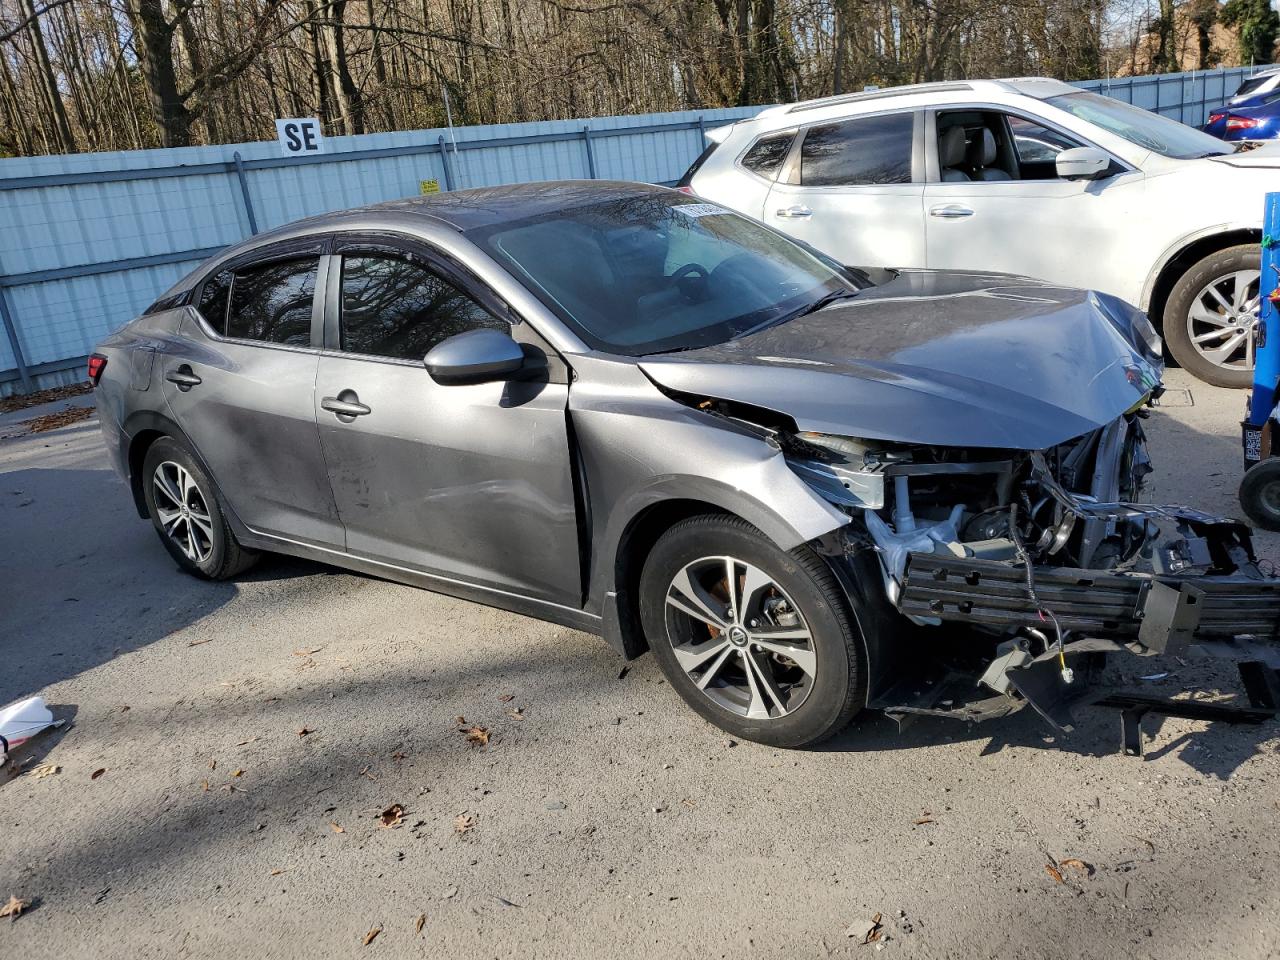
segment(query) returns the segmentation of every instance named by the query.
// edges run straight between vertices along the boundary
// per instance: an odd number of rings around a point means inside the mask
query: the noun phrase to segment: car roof
[[[769,107],[754,116],[738,123],[744,126],[758,125],[770,128],[778,128],[811,121],[814,113],[835,115],[860,112],[863,105],[869,111],[893,106],[892,100],[911,99],[910,106],[927,106],[935,97],[941,103],[972,99],[1004,98],[1014,94],[1040,99],[1080,92],[1080,88],[1052,78],[1036,77],[1018,78],[987,79],[931,82],[855,92]]]

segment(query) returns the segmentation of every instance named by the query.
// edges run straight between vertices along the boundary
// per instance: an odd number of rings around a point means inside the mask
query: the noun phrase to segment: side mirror
[[[1094,180],[1105,176],[1111,165],[1110,157],[1100,150],[1086,146],[1064,150],[1057,154],[1055,164],[1058,177],[1069,180]]]
[[[431,349],[424,359],[424,365],[434,381],[446,385],[471,384],[504,380],[520,370],[524,362],[524,355],[521,347],[506,332],[485,328],[465,332],[448,338]]]

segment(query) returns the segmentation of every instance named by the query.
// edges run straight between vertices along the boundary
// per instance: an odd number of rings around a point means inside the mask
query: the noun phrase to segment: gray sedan
[[[90,362],[107,450],[165,547],[182,568],[205,578],[235,577],[265,551],[308,557],[598,633],[628,659],[652,649],[673,686],[696,711],[735,735],[781,745],[806,745],[837,732],[863,707],[981,718],[1031,704],[1059,725],[1098,656],[1208,641],[1248,652],[1277,629],[1280,582],[1258,570],[1244,525],[1182,508],[1140,505],[1147,461],[1141,420],[1159,388],[1160,342],[1141,313],[1113,298],[1006,276],[853,269],[739,215],[674,191],[634,184],[572,181],[461,192],[321,216],[254,237],[206,262],[98,348]],[[1161,620],[1150,605],[1172,596],[1198,598],[1194,611]],[[965,676],[968,708],[928,677]]]

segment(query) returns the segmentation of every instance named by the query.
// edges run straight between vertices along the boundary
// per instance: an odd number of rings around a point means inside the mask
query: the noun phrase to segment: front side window
[[[344,254],[342,261],[340,330],[342,351],[365,355],[419,361],[437,344],[450,337],[473,329],[490,328],[509,331],[509,323],[496,317],[468,295],[419,262],[408,257],[380,254]]]
[[[795,137],[794,130],[785,133],[766,136],[758,140],[744,156],[741,162],[742,166],[749,171],[767,179],[774,179],[786,158]]]
[[[1189,159],[1233,153],[1235,148],[1203,132],[1141,108],[1090,92],[1082,91],[1049,98],[1046,102],[1082,120],[1095,125],[1140,147],[1174,159]]]
[[[1008,118],[1019,162],[1021,165],[1054,164],[1058,154],[1064,150],[1082,146],[1082,144],[1056,131],[1039,124],[1016,116],[1009,116]]]
[[[276,261],[248,266],[235,271],[230,294],[230,307],[226,322],[225,335],[234,338],[298,346],[309,346],[311,342],[311,321],[319,259],[314,256],[297,259]]]
[[[714,204],[699,202],[672,192],[613,199],[469,231],[467,235],[513,274],[588,344],[599,350],[634,356],[722,343],[747,332],[786,321],[829,295],[851,295],[856,289],[850,276],[805,248],[747,218]]]
[[[810,128],[806,133],[801,148],[801,183],[805,186],[830,186],[912,183],[912,148],[914,120],[910,112],[860,118]]]

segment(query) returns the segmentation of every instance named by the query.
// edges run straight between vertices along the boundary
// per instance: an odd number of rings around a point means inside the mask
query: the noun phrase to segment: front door
[[[321,242],[315,239],[255,251],[252,261],[235,264],[202,282],[197,301],[184,318],[181,344],[163,356],[161,374],[164,394],[173,416],[211,472],[221,494],[242,522],[256,532],[332,548],[342,546],[343,536],[316,430],[314,394],[319,357],[321,318],[316,290],[321,257]]]
[[[327,347],[320,359],[315,400],[321,442],[350,554],[450,579],[580,608],[582,599],[577,520],[567,432],[567,377],[550,374],[536,379],[466,385],[440,385],[427,373],[422,359],[433,346],[453,335],[483,326],[511,330],[502,306],[423,247],[350,242],[331,257],[326,312]]]
[[[1135,215],[1142,201],[1143,175],[1116,162],[1114,175],[1098,181],[1059,179],[1053,160],[1061,150],[1086,144],[1055,128],[996,110],[941,111],[937,112],[935,145],[950,127],[962,126],[966,142],[965,159],[950,169],[938,165],[938,178],[925,188],[927,255],[929,268],[992,271],[1032,277],[1067,286],[1096,289],[1138,302],[1146,271],[1135,271],[1130,251],[1144,240],[1133,233],[1145,227]]]
[[[924,267],[925,259],[923,220],[924,159],[917,156],[917,114],[908,111],[868,116],[808,127],[801,132],[802,139],[778,182],[771,188],[765,207],[763,221],[823,251],[847,265],[859,267]]]

